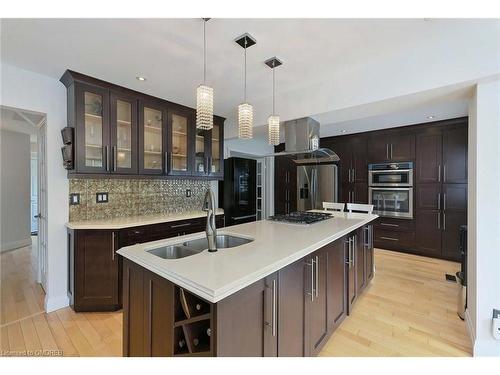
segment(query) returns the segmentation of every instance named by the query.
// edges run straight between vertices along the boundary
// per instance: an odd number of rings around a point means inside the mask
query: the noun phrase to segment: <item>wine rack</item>
[[[214,334],[213,325],[213,309],[211,304],[177,286],[176,285],[174,295],[174,355],[179,356],[183,355],[190,356],[212,356],[214,351],[213,348],[213,338]]]

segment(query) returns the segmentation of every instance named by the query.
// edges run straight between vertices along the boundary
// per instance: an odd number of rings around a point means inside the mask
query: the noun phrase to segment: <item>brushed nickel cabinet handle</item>
[[[314,301],[314,261],[312,258],[311,261],[306,263],[306,265],[310,267],[311,277],[310,282],[311,280],[311,292],[306,292],[306,294],[310,295],[311,299],[311,302]]]
[[[443,210],[446,210],[446,193],[444,193],[443,196]]]
[[[272,312],[272,335],[276,337],[277,309],[277,296],[276,279],[273,279],[273,289],[272,294],[273,292]]]
[[[192,224],[190,223],[182,223],[184,224],[171,225],[171,228],[176,228],[189,226]]]
[[[381,236],[380,238],[383,239],[393,241],[399,241],[399,239],[390,237]]]
[[[353,167],[352,172],[352,182],[356,181],[355,180],[355,170]]]
[[[438,167],[438,182],[441,182],[441,164],[439,164]]]
[[[443,182],[446,182],[446,164],[444,164],[443,167]]]
[[[316,256],[315,265],[316,269],[315,276],[315,293],[317,299],[319,295],[319,258],[320,257]]]
[[[446,230],[446,214],[447,213],[443,212],[443,230]]]
[[[386,159],[389,160],[389,144],[386,144]]]
[[[438,206],[438,210],[441,210],[441,193],[438,193],[437,198]]]
[[[390,152],[391,160],[393,159],[393,145],[391,142]]]
[[[115,233],[113,230],[112,235],[112,249],[111,247],[112,255],[112,261],[116,260],[115,259]]]
[[[398,224],[384,223],[380,223],[381,226],[395,227],[399,227],[399,225]]]
[[[441,214],[442,213],[438,212],[437,219],[437,228],[440,229],[441,229],[440,218]]]

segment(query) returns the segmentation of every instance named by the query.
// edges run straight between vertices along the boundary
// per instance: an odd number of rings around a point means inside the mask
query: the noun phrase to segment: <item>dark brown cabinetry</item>
[[[170,102],[71,71],[66,71],[60,80],[67,88],[68,127],[75,128],[75,167],[67,172],[71,175],[110,176],[131,175],[172,177],[185,176],[214,179],[222,179],[224,119],[214,115],[214,126],[212,130],[196,130],[194,109]]]
[[[278,331],[277,311],[278,275],[275,273],[241,290],[217,303],[217,356],[243,356],[264,357],[277,356],[278,347],[277,343]]]
[[[347,314],[348,260],[346,240],[351,237],[351,244],[353,285],[357,288],[354,294],[359,295],[373,275],[373,248],[370,225],[366,225],[353,233],[332,243],[227,297],[214,304],[208,303],[127,259],[123,260],[124,317],[123,351],[125,356],[153,356],[198,355],[273,357],[278,356],[312,356],[317,355],[329,337]],[[188,306],[193,301],[202,306],[195,316],[187,317],[179,302],[180,291],[185,294]],[[358,282],[358,267],[362,267],[365,281]],[[201,345],[194,346],[193,337],[205,337]],[[358,251],[356,241],[360,243]],[[362,261],[353,260],[360,257]],[[209,329],[211,334],[206,338]]]
[[[115,231],[103,230],[68,230],[68,237],[69,252],[68,261],[68,280],[69,284],[68,293],[70,304],[76,311],[104,311],[115,310],[119,308],[119,257],[115,254],[117,241]]]
[[[206,218],[192,219],[134,227],[117,230],[68,230],[68,295],[71,305],[75,311],[110,311],[120,309],[122,304],[122,294],[121,285],[122,269],[121,258],[115,253],[121,247],[194,233],[205,231]],[[224,228],[224,215],[216,215],[216,228]]]
[[[312,254],[306,261],[306,280],[305,317],[305,344],[306,356],[313,356],[317,355],[328,337],[329,324],[327,306],[327,291],[328,279],[327,275],[328,257],[330,246],[326,246]]]
[[[321,140],[321,146],[330,148],[337,153],[340,159],[338,163],[339,171],[339,201],[347,203],[368,203],[368,172],[367,137],[363,134],[351,136],[344,136],[332,138],[326,138]]]
[[[327,294],[329,329],[334,330],[343,320],[347,314],[347,297],[346,293],[347,287],[347,267],[346,263],[347,255],[347,248],[345,243],[346,239],[342,238],[333,243],[328,253],[328,268],[327,273],[328,277],[327,282]]]
[[[415,159],[415,135],[411,133],[409,134],[402,132],[381,131],[375,133],[369,137],[368,159],[372,162],[397,161],[411,161]]]
[[[123,324],[123,356],[160,357],[183,355],[212,356],[214,343],[212,332],[214,325],[212,319],[212,305],[205,301],[179,288],[169,281],[142,267],[124,258],[123,263],[123,279],[124,301]],[[181,305],[181,294],[186,301],[185,307]],[[192,316],[187,317],[185,311],[186,307]]]
[[[415,189],[416,193],[416,251],[422,254],[454,260],[460,260],[459,247],[459,226],[467,223],[467,125],[463,123],[453,123],[446,127],[428,130],[417,135],[416,145],[417,149],[416,177],[417,181]]]
[[[285,156],[274,157],[275,161],[275,180],[274,184],[275,214],[284,214],[296,211],[297,207],[297,165],[289,158]]]

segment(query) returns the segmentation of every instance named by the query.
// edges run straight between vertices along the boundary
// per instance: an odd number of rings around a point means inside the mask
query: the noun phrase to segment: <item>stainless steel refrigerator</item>
[[[338,198],[338,169],[336,164],[319,164],[315,165],[301,165],[297,166],[297,211],[305,211],[313,209],[322,209],[322,202],[337,202]]]

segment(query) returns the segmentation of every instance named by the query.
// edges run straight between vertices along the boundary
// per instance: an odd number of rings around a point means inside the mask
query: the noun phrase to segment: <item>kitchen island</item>
[[[206,235],[201,233],[124,247],[117,251],[123,258],[124,355],[131,356],[211,355],[216,356],[309,356],[316,355],[334,330],[349,312],[357,298],[373,275],[373,252],[371,222],[377,215],[349,213],[334,213],[331,219],[305,226],[265,221],[260,221],[225,228],[217,232],[252,241],[239,246],[222,249],[214,253],[204,251],[178,259],[163,259],[156,250],[202,238]]]

